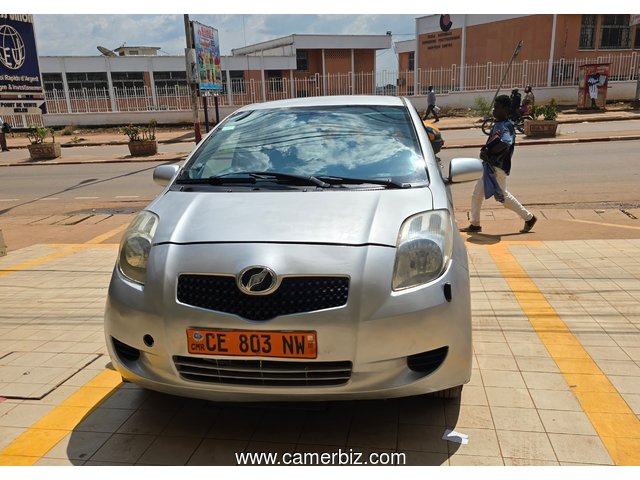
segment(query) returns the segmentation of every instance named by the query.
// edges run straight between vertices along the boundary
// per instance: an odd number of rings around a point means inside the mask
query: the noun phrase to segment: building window
[[[600,49],[625,49],[630,48],[631,40],[631,28],[629,25],[630,19],[630,15],[602,15],[602,21],[600,39]]]
[[[234,94],[241,94],[245,92],[244,71],[229,71],[230,78],[231,82],[232,92]]]
[[[308,50],[296,50],[297,71],[307,71],[309,70],[308,65]]]
[[[112,79],[113,87],[117,89],[123,89],[142,88],[145,86],[144,81],[144,72],[112,72],[111,75]]]
[[[62,77],[62,73],[43,73],[42,75],[45,92],[49,92],[56,91],[62,92],[64,89]]]
[[[408,71],[414,71],[415,69],[415,52],[410,52],[408,56]]]
[[[283,82],[282,71],[278,70],[270,70],[266,71],[269,88],[269,92],[283,92],[284,90]]]
[[[596,29],[597,15],[582,15],[581,29],[580,33],[579,48],[582,49],[595,49],[595,35]]]
[[[636,30],[635,36],[634,49],[640,49],[640,25],[638,25],[635,30]]]
[[[72,90],[88,89],[89,90],[108,89],[108,81],[106,72],[90,72],[82,73],[74,72],[72,73],[66,73],[68,88]]]
[[[186,71],[162,71],[160,72],[154,72],[154,82],[156,87],[159,88],[169,89],[178,86],[187,86],[186,77]]]

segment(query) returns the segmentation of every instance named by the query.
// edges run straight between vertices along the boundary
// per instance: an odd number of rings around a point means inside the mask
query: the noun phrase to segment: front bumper
[[[177,395],[223,401],[374,399],[417,395],[446,389],[466,383],[470,379],[472,354],[469,279],[464,248],[458,250],[444,275],[432,283],[399,292],[392,292],[390,287],[396,249],[379,246],[349,247],[345,246],[261,244],[171,245],[153,246],[147,273],[147,283],[144,288],[129,282],[115,268],[110,286],[105,316],[105,331],[108,349],[113,364],[125,379],[150,389]],[[186,328],[266,330],[312,330],[317,332],[318,350],[317,362],[352,362],[351,376],[346,384],[335,386],[292,386],[234,385],[194,381],[181,377],[174,362],[174,356],[211,358],[188,354]],[[351,278],[347,305],[319,311],[282,316],[266,321],[249,321],[236,316],[180,304],[176,297],[177,279],[181,273],[234,274],[249,265],[267,265],[280,275],[347,275]],[[430,374],[413,371],[407,365],[407,356],[446,347],[449,351],[442,364]],[[140,351],[139,359],[131,361],[117,354],[113,344],[113,338]],[[444,297],[445,284],[451,284],[451,302]],[[154,338],[152,347],[144,339],[146,334]]]

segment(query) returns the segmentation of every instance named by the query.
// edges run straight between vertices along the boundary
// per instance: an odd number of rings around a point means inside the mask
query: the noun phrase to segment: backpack
[[[1,129],[2,133],[10,133],[12,132],[12,128],[10,124],[6,122],[5,121],[2,125]]]

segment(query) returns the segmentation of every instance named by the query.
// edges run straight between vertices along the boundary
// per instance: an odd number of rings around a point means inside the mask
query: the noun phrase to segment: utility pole
[[[191,96],[191,103],[193,114],[195,141],[197,143],[201,142],[202,137],[200,129],[199,114],[199,103],[198,99],[199,93],[199,84],[191,82],[190,84]],[[193,49],[195,48],[191,23],[188,14],[184,14],[184,20],[186,40],[187,49]]]

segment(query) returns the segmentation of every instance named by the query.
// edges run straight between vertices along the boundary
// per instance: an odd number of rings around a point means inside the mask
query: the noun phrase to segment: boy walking
[[[476,184],[472,195],[471,220],[469,227],[460,230],[464,232],[481,232],[482,228],[480,224],[480,212],[483,200],[492,196],[505,207],[519,215],[524,221],[524,225],[520,232],[525,233],[530,232],[537,221],[537,217],[530,212],[506,189],[506,177],[510,174],[512,157],[515,145],[515,130],[513,124],[508,118],[511,102],[510,96],[500,95],[495,99],[493,113],[496,121],[486,144],[481,150],[480,157],[483,161],[484,172],[482,177]]]
[[[435,119],[434,123],[439,121],[439,117],[436,111],[436,96],[433,90],[433,86],[428,86],[427,103],[428,105],[426,113],[422,119],[423,121],[428,119],[430,113],[433,113]]]

